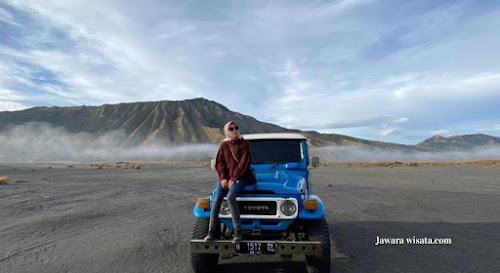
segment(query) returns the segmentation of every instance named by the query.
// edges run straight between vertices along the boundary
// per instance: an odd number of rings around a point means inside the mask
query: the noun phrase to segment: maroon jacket
[[[250,172],[251,158],[251,153],[250,146],[248,141],[243,139],[238,139],[234,140],[228,140],[222,142],[218,151],[216,159],[216,169],[219,175],[220,180],[226,179],[234,181],[238,180],[241,177],[248,175],[251,171]]]

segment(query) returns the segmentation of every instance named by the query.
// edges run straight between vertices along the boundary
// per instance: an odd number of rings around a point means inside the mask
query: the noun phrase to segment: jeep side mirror
[[[215,170],[216,160],[217,159],[211,159],[210,164],[212,170]]]
[[[316,168],[318,167],[320,162],[319,157],[315,156],[313,157],[312,158],[311,163],[312,167]]]

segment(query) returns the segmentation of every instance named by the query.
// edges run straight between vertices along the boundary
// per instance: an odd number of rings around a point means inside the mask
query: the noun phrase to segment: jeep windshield
[[[250,142],[252,157],[252,164],[271,164],[290,163],[294,162],[298,163],[303,161],[302,148],[300,140],[290,139],[266,139],[262,140],[251,140]]]

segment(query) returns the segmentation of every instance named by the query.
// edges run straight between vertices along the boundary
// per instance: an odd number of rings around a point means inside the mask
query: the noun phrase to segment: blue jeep
[[[299,134],[282,133],[278,134],[252,134],[243,136],[250,144],[252,155],[252,167],[255,171],[257,182],[253,185],[247,185],[237,200],[241,215],[243,239],[240,243],[233,244],[231,238],[233,230],[230,211],[225,200],[222,204],[219,216],[220,226],[217,240],[204,243],[203,238],[207,235],[210,213],[215,191],[211,195],[204,198],[199,198],[192,213],[197,218],[192,231],[192,238],[190,243],[191,265],[194,272],[215,272],[219,258],[229,258],[235,255],[243,254],[256,255],[278,255],[286,259],[299,254],[305,255],[308,272],[326,273],[330,271],[330,243],[328,225],[324,217],[323,205],[319,197],[311,194],[311,185],[309,177],[309,164],[316,168],[319,164],[319,159],[315,156],[310,163],[306,138]],[[211,166],[214,168],[214,159]]]

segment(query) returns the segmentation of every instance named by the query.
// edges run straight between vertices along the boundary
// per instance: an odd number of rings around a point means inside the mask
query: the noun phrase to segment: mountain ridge
[[[223,125],[229,120],[233,120],[239,124],[242,132],[263,133],[276,133],[289,132],[300,133],[306,136],[313,147],[332,146],[354,146],[362,148],[407,151],[431,151],[466,150],[481,146],[486,147],[500,146],[500,138],[482,134],[446,137],[434,136],[415,145],[408,145],[357,138],[339,134],[322,134],[315,131],[302,131],[294,129],[288,129],[269,123],[259,121],[253,117],[232,111],[223,105],[204,98],[197,98],[188,100],[170,101],[155,101],[109,104],[105,104],[98,106],[72,106],[64,107],[54,106],[50,107],[40,106],[17,111],[8,111],[0,112],[0,131],[12,126],[33,122],[47,123],[65,128],[70,132],[87,132],[93,134],[98,134],[113,130],[122,130],[126,132],[127,137],[123,145],[128,146],[156,143],[218,143],[224,138],[222,130]]]
[[[475,148],[479,146],[487,147],[500,146],[500,138],[484,134],[469,134],[465,135],[460,135],[445,137],[439,135],[435,135],[417,144],[416,146],[424,149],[428,149],[436,151],[445,150],[467,150]]]

